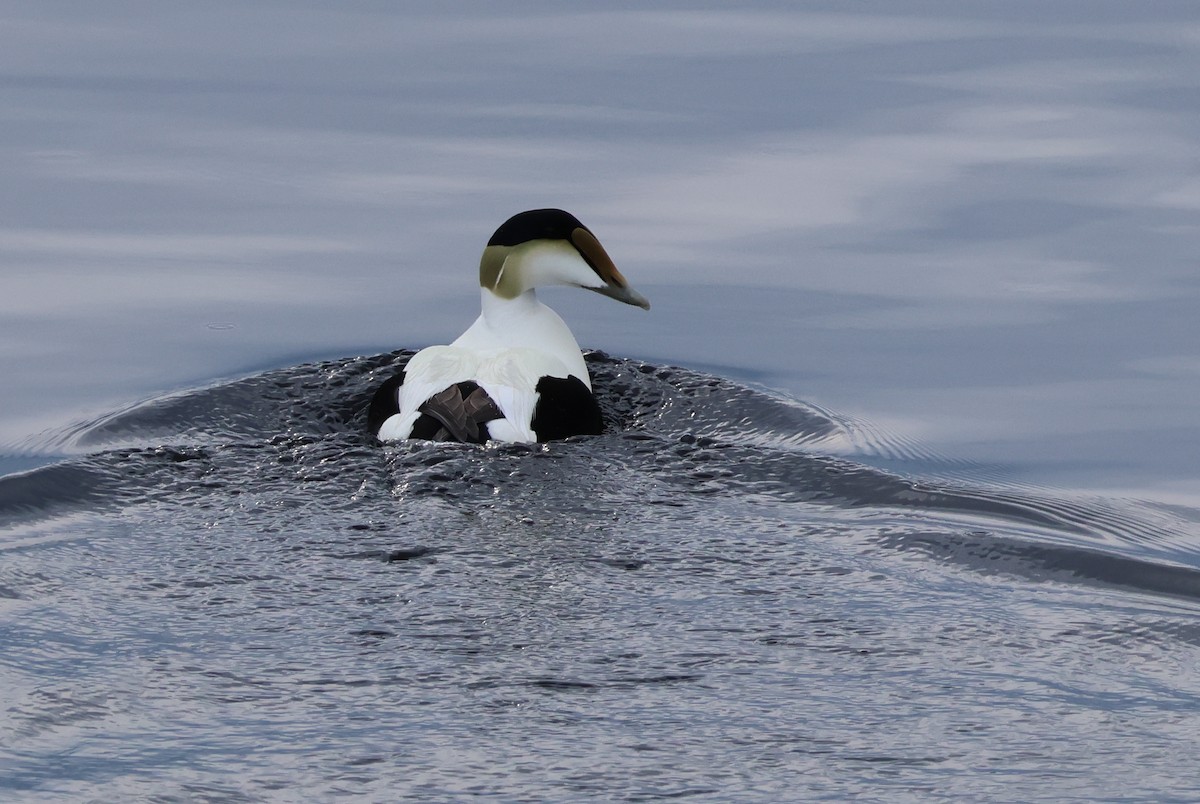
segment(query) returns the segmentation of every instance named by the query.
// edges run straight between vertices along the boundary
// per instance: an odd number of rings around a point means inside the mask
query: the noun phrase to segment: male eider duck
[[[649,301],[630,287],[593,233],[572,215],[560,209],[538,209],[515,214],[495,231],[483,252],[479,271],[483,309],[477,321],[450,345],[427,347],[413,356],[400,374],[385,382],[374,397],[368,413],[369,429],[384,443],[410,438],[481,443],[491,440],[509,442],[539,442],[602,432],[603,422],[583,356],[574,336],[559,316],[537,299],[535,288],[548,285],[566,285],[590,289],[622,302],[649,309]]]

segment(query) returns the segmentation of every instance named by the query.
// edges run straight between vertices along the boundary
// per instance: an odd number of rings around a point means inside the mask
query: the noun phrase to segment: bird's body
[[[480,264],[481,314],[471,326],[450,345],[425,348],[412,357],[403,371],[378,390],[369,410],[369,427],[382,442],[419,438],[438,440],[533,442],[601,432],[603,424],[584,359],[571,331],[556,313],[537,299],[535,287],[553,284],[586,287],[626,303],[648,308],[648,302],[630,288],[593,235],[570,213],[551,209],[519,213],[497,229],[485,250]]]

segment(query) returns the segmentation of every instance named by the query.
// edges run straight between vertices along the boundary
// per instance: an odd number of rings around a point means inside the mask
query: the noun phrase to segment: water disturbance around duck
[[[961,768],[1004,770],[991,792],[1030,793],[1057,762],[1090,769],[1075,781],[1082,797],[1119,789],[1135,764],[1144,789],[1166,794],[1195,789],[1176,740],[1194,724],[1200,682],[1193,670],[1200,641],[1200,565],[1193,521],[1164,507],[889,472],[853,455],[855,444],[886,442],[820,409],[703,373],[589,353],[587,363],[608,427],[604,435],[536,445],[378,444],[365,428],[365,410],[376,385],[412,355],[401,352],[285,368],[152,400],[58,433],[56,443],[74,458],[0,479],[1,681],[11,694],[6,724],[4,791],[104,795],[160,794],[255,799],[285,792],[318,794],[649,798],[702,793],[768,800],[804,785],[836,795],[932,783],[948,795],[990,789]],[[1070,717],[1079,739],[1063,742],[1049,726]]]

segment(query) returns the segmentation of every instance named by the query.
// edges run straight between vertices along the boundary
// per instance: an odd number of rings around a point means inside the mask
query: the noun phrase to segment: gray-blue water
[[[1200,416],[1200,271],[1200,14],[1190,2],[964,4],[943,2],[717,5],[475,4],[11,4],[0,10],[0,582],[0,798],[7,800],[292,800],[317,798],[562,800],[1051,799],[1193,800],[1200,796]],[[476,315],[475,264],[490,232],[513,211],[550,204],[571,210],[597,233],[625,275],[655,303],[649,314],[570,290],[545,294],[584,342],[610,429],[604,436],[535,447],[375,446],[362,430],[365,400],[412,348],[453,339]]]

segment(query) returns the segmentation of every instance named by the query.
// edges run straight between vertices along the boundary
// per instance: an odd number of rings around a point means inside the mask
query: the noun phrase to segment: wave
[[[67,461],[0,478],[0,524],[26,523],[80,511],[106,513],[160,505],[203,511],[269,498],[306,506],[332,520],[352,515],[369,522],[392,522],[434,502],[466,516],[481,507],[514,506],[513,513],[551,519],[578,508],[581,518],[615,510],[653,520],[668,510],[748,502],[779,519],[827,517],[832,527],[849,517],[881,549],[910,551],[990,571],[1002,566],[1032,576],[1052,566],[1058,574],[1172,594],[1200,596],[1200,555],[1196,551],[1195,524],[1166,510],[1120,501],[1074,498],[993,484],[908,475],[870,462],[879,455],[891,463],[929,457],[922,449],[816,407],[696,371],[591,353],[586,356],[607,427],[605,435],[543,445],[376,444],[366,431],[365,414],[375,387],[405,364],[414,352],[405,351],[298,365],[147,401],[54,434],[47,443],[76,454]],[[503,491],[517,487],[521,494],[509,503]]]

